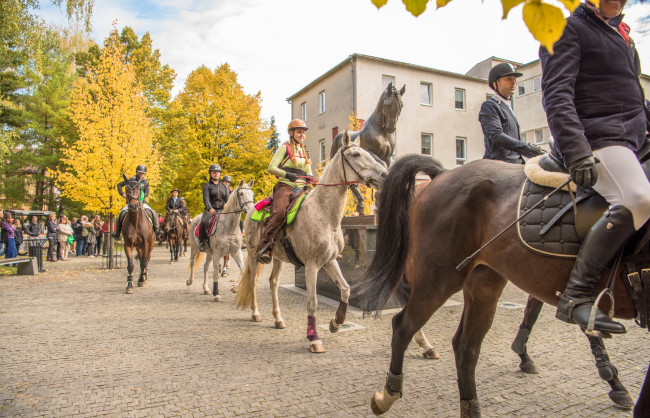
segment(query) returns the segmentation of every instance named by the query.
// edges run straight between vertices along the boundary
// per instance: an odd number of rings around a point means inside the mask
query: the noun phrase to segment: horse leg
[[[173,243],[172,239],[168,236],[169,249],[170,253],[170,263],[171,265],[174,261],[174,254]]]
[[[596,361],[596,365],[600,377],[608,382],[611,388],[609,395],[610,399],[616,404],[626,408],[630,408],[634,406],[634,402],[629,393],[618,378],[618,369],[611,363],[603,341],[601,337],[587,336],[590,343],[591,351]]]
[[[211,293],[209,288],[207,284],[208,280],[208,276],[210,265],[211,260],[212,262],[212,254],[208,248],[206,248],[206,259],[204,265],[204,272],[203,293],[204,295],[208,295]]]
[[[482,342],[492,323],[499,298],[507,281],[491,269],[479,266],[472,272],[463,289],[465,303],[460,324],[454,337],[452,343],[455,355],[460,399],[461,417],[480,417],[481,413],[476,391],[475,372]]]
[[[282,317],[280,308],[279,303],[278,293],[279,283],[279,276],[283,268],[284,263],[276,258],[274,258],[273,263],[272,271],[269,279],[272,301],[273,310],[272,312],[275,319],[275,324],[274,324],[277,329],[282,329],[287,327],[284,320]]]
[[[126,246],[124,247],[127,260],[127,273],[128,271],[127,283],[126,294],[133,294],[133,278],[132,274],[134,269],[133,256],[133,247]]]
[[[256,259],[256,253],[254,247],[250,251],[249,249],[247,258],[249,266],[249,274],[248,278],[249,282],[249,287],[251,290],[251,301],[250,306],[252,313],[251,320],[254,322],[261,322],[261,316],[258,309],[257,298],[256,292],[259,279],[263,265],[259,264]]]
[[[340,327],[344,322],[346,318],[348,304],[350,293],[350,287],[349,285],[342,275],[338,262],[334,259],[325,264],[323,267],[328,275],[337,285],[340,291],[340,302],[334,317],[330,320],[329,329],[331,333],[335,333],[339,331]]]
[[[150,257],[146,256],[144,250],[142,250],[138,248],[138,253],[140,265],[140,271],[141,269],[140,276],[138,282],[138,287],[142,287],[146,284],[147,278],[147,270],[149,258]]]
[[[312,353],[319,353],[326,352],[317,331],[315,313],[318,305],[316,284],[317,280],[318,267],[308,263],[305,267],[305,279],[308,302],[307,303],[307,311],[308,315],[307,328],[307,337],[310,342],[309,348]]]
[[[195,266],[196,260],[199,254],[198,247],[192,246],[191,245],[190,264],[190,276],[186,283],[187,286],[191,286],[193,283],[193,279],[195,271]]]
[[[419,346],[423,349],[423,357],[427,359],[439,359],[439,354],[433,345],[430,344],[425,335],[422,329],[421,329],[414,334],[414,339]]]
[[[518,332],[511,346],[511,349],[520,356],[521,362],[519,366],[522,371],[528,374],[537,374],[538,370],[534,362],[528,355],[526,344],[533,327],[537,320],[543,306],[543,302],[531,296],[529,296],[524,313],[524,317],[521,324],[520,324]]]
[[[357,185],[352,183],[349,187],[349,188],[357,202],[357,205],[356,210],[360,215],[364,215],[365,213],[364,197],[363,196],[359,190]]]
[[[220,276],[219,262],[221,255],[216,251],[212,254],[213,266],[213,290],[214,302],[219,302],[223,300],[219,293],[218,286],[218,280]]]

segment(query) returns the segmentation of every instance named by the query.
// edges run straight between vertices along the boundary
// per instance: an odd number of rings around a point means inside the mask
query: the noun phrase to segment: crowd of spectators
[[[0,210],[0,256],[4,255],[7,258],[14,258],[19,254],[25,254],[27,250],[25,239],[46,238],[47,262],[67,261],[70,255],[92,258],[107,253],[109,228],[108,221],[103,221],[99,215],[92,215],[90,219],[85,215],[68,220],[67,216],[62,214],[57,218],[54,213],[50,214],[47,221],[39,220],[37,216],[33,216],[23,223],[18,219],[13,219],[10,212]]]

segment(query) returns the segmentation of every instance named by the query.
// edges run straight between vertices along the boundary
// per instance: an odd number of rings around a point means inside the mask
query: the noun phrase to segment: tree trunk
[[[113,253],[114,246],[113,245],[113,237],[112,235],[113,231],[114,219],[114,215],[111,213],[109,213],[109,233],[106,239],[108,239],[108,254],[109,258],[108,263],[108,268],[110,269],[114,269],[115,265]]]

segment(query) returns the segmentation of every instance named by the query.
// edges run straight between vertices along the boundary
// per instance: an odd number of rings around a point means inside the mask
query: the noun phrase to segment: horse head
[[[380,189],[383,183],[384,178],[387,174],[386,166],[384,162],[379,160],[372,154],[360,147],[358,142],[352,141],[347,130],[343,133],[342,146],[340,150],[342,161],[343,176],[347,179],[346,168],[346,164],[351,170],[366,186]]]
[[[139,209],[143,206],[140,198],[141,194],[141,183],[138,181],[128,180],[125,189],[126,199],[128,207],[130,211],[134,211]]]
[[[380,98],[376,111],[377,115],[381,115],[382,123],[382,128],[388,133],[392,133],[395,131],[397,122],[403,106],[403,102],[402,97],[405,92],[405,85],[398,91],[391,81]]]
[[[249,183],[245,183],[242,179],[237,187],[233,192],[233,196],[230,197],[238,199],[237,200],[238,209],[242,212],[246,213],[253,207],[254,201],[254,193],[252,189],[254,182],[252,179]]]

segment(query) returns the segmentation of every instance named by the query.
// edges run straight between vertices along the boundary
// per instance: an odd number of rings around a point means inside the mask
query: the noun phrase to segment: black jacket
[[[134,175],[127,180],[122,182],[118,183],[117,188],[119,194],[121,197],[124,193],[123,188],[124,187],[126,186],[128,182],[138,182],[137,175]],[[147,178],[142,178],[144,179],[139,180],[141,184],[142,189],[144,193],[144,200],[146,203],[146,199],[149,195],[149,184]]]
[[[637,152],[645,141],[647,122],[644,94],[639,81],[640,67],[639,58],[632,39],[629,46],[617,30],[603,21],[586,4],[581,4],[568,19],[562,36],[554,46],[554,55],[550,55],[545,48],[539,48],[543,75],[542,79],[543,105],[546,112],[550,130],[555,139],[556,146],[567,166],[580,159],[592,155],[592,150],[597,150],[608,146],[623,145]]]
[[[40,233],[40,225],[37,223],[32,223],[30,222],[23,225],[23,229],[24,233],[25,233],[31,237],[38,237]]]
[[[186,203],[183,197],[178,197],[175,203],[173,197],[169,197],[166,203],[166,208],[167,212],[171,212],[173,210],[178,210],[180,214],[181,213],[187,210]]]
[[[220,182],[214,183],[211,181],[209,181],[204,184],[203,189],[203,199],[206,212],[212,208],[218,211],[222,210],[228,199],[230,194],[230,192],[226,184]]]
[[[538,155],[538,152],[533,150],[530,145],[520,139],[520,127],[513,112],[501,98],[495,96],[483,103],[479,113],[479,119],[484,135],[485,152],[483,158],[521,164],[524,162],[522,156],[531,157]]]
[[[58,226],[57,222],[50,220],[48,220],[46,225],[47,229],[47,237],[50,238],[56,238],[57,236],[58,230]]]

